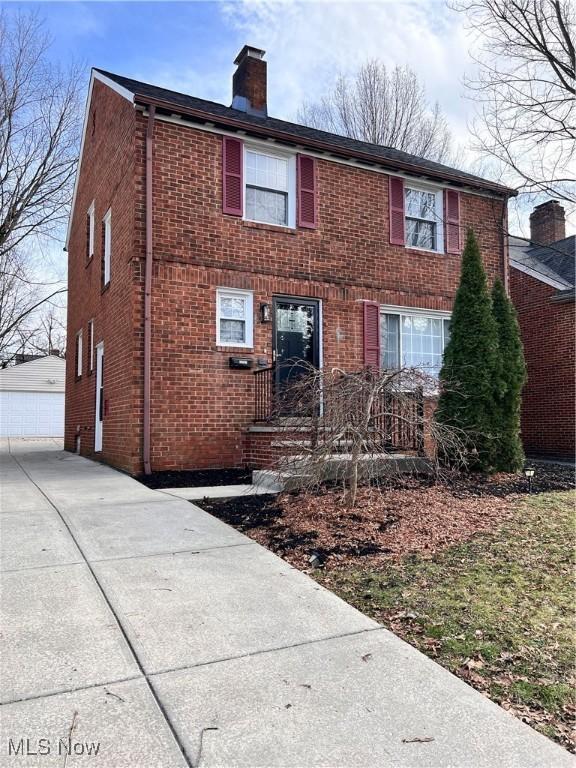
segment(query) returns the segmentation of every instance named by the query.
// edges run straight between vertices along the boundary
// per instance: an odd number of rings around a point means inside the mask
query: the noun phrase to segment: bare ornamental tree
[[[276,471],[290,475],[297,488],[316,491],[328,482],[337,484],[344,488],[346,505],[355,506],[359,484],[384,484],[400,473],[414,475],[424,472],[438,476],[444,469],[438,457],[448,453],[460,460],[451,464],[454,470],[466,464],[467,442],[461,430],[436,423],[424,408],[424,395],[438,387],[437,379],[428,372],[412,368],[390,371],[366,369],[358,372],[347,372],[337,368],[322,371],[298,360],[294,374],[276,395],[272,417],[285,434],[283,454],[276,464]],[[435,448],[431,455],[424,457],[424,436]]]
[[[525,193],[544,195],[576,204],[576,60],[574,35],[576,7],[572,0],[453,0],[453,8],[466,14],[469,27],[476,37],[478,74],[466,83],[479,108],[474,127],[478,150],[498,163],[504,170],[505,180]]]
[[[424,87],[413,70],[407,67],[396,67],[390,71],[380,60],[368,60],[352,77],[340,75],[331,90],[320,101],[304,103],[298,113],[298,120],[308,126],[332,132],[355,139],[393,148],[438,162],[449,163],[454,161],[451,134],[438,103],[430,104],[427,99]]]

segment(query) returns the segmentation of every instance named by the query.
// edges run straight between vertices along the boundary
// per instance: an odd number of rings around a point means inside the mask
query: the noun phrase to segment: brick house
[[[267,113],[267,74],[263,51],[245,46],[236,59],[231,108],[98,70],[92,71],[79,168],[68,235],[69,271],[68,337],[73,348],[68,356],[65,447],[136,473],[176,468],[228,467],[265,464],[273,426],[263,426],[254,406],[256,387],[272,387],[285,359],[303,358],[315,365],[357,370],[365,365],[425,365],[438,369],[449,329],[448,322],[459,277],[462,234],[470,225],[476,232],[490,280],[499,274],[507,284],[507,198],[515,192],[492,182],[396,150],[361,142],[272,118]]]
[[[527,382],[523,391],[522,414],[522,434],[525,450],[528,455],[553,457],[574,460],[576,450],[575,441],[576,424],[575,349],[575,282],[576,236],[565,237],[565,212],[557,201],[549,201],[535,208],[530,217],[530,241],[510,237],[510,292],[518,314],[527,368]]]

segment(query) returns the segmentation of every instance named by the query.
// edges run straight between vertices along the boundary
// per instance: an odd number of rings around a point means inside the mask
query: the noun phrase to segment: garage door
[[[21,437],[31,436],[54,437],[62,437],[64,433],[64,393],[0,391],[0,436]]]

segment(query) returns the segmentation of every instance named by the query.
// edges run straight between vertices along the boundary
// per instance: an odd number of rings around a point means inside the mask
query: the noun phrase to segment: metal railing
[[[370,427],[375,437],[375,442],[380,442],[383,450],[409,450],[422,454],[424,445],[424,395],[422,386],[410,391],[403,391],[397,395],[390,392],[383,392],[374,402]],[[286,408],[286,401],[281,398],[276,383],[276,371],[273,367],[254,371],[254,422],[259,423],[270,423],[292,415]],[[311,433],[310,438],[314,445],[323,440],[323,434],[330,430],[329,398],[323,398],[323,415],[305,420]]]

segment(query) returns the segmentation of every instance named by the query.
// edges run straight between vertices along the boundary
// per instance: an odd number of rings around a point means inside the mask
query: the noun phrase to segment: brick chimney
[[[530,238],[531,242],[544,245],[548,245],[565,238],[565,209],[555,200],[551,200],[535,207],[530,216]]]
[[[233,62],[238,66],[233,76],[233,94],[232,107],[250,114],[267,116],[267,64],[264,60],[265,51],[260,49],[245,45]]]

